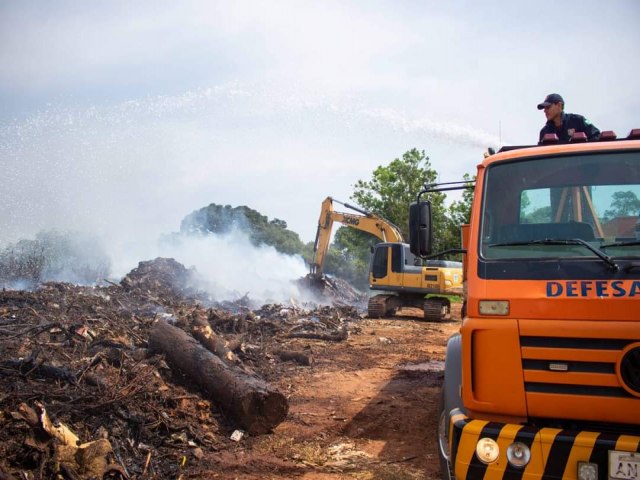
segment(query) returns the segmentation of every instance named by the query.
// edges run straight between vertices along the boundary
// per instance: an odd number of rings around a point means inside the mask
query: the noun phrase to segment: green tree
[[[374,212],[397,226],[401,231],[405,241],[409,239],[409,205],[416,200],[418,194],[426,183],[435,183],[438,174],[431,166],[429,160],[424,151],[413,149],[404,153],[402,158],[396,158],[386,166],[380,166],[375,169],[370,180],[357,180],[351,199],[363,209]],[[345,261],[353,262],[358,278],[367,279],[367,275],[370,255],[370,247],[380,241],[375,236],[343,225],[335,232],[333,248],[337,250]],[[435,251],[443,250],[447,237],[448,219],[444,203],[445,194],[437,192],[427,195],[433,206]],[[324,268],[329,273],[330,269]]]
[[[611,209],[604,212],[604,216],[605,220],[609,220],[613,218],[638,215],[640,211],[640,200],[633,191],[618,191],[613,194],[612,198]]]
[[[409,205],[416,200],[418,194],[425,184],[436,182],[437,172],[431,168],[430,162],[424,151],[413,149],[404,153],[402,158],[396,158],[387,166],[379,166],[373,172],[371,180],[367,181],[358,180],[354,186],[354,192],[351,198],[364,209],[373,211],[396,225],[401,231],[405,239],[408,240],[408,219]],[[445,196],[439,192],[430,195],[436,215],[441,218],[443,214],[442,204]]]
[[[370,247],[381,240],[371,234],[348,227],[341,227],[335,232],[333,247],[329,249],[327,257],[325,271],[329,271],[344,278],[357,288],[365,291],[368,287],[368,275],[370,255]]]
[[[528,214],[522,219],[522,223],[543,223],[550,222],[552,217],[551,206],[544,206],[546,207],[541,207]]]
[[[462,195],[460,200],[453,201],[449,206],[447,222],[447,235],[444,240],[445,249],[461,248],[461,231],[460,226],[464,224],[469,224],[474,190],[471,186],[462,190]],[[463,179],[468,182],[475,181],[475,176],[472,177],[468,174],[464,174]],[[456,255],[456,259],[460,259],[461,255]]]
[[[398,226],[407,241],[409,237],[408,229],[409,205],[416,200],[418,194],[425,183],[434,183],[438,176],[436,171],[432,169],[429,160],[424,151],[420,151],[415,148],[404,153],[402,158],[396,158],[387,166],[379,166],[374,171],[370,181],[358,180],[354,186],[354,192],[351,198],[359,205],[365,209],[375,212]],[[445,215],[443,207],[444,193],[433,193],[428,196],[434,207],[434,223],[442,229]]]
[[[203,233],[226,233],[235,228],[247,233],[253,245],[260,245],[264,244],[272,246],[279,252],[287,254],[302,254],[304,246],[298,234],[288,229],[285,221],[278,219],[269,220],[266,216],[262,215],[257,211],[246,206],[234,207],[212,204],[193,212],[184,218],[181,223],[180,232],[184,234]]]

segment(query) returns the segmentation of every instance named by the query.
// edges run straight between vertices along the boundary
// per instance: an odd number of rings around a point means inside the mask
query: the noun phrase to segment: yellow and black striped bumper
[[[609,469],[608,465],[609,451],[640,452],[640,436],[586,431],[563,430],[551,428],[536,428],[520,425],[499,423],[469,419],[457,409],[452,411],[450,427],[450,442],[451,462],[457,479],[515,480],[552,479],[578,479],[577,472],[578,461],[598,464],[598,480],[607,480]],[[525,467],[515,467],[510,465],[506,457],[507,447],[514,442],[522,442],[530,448],[531,459]],[[488,465],[480,461],[475,452],[478,440],[486,437],[495,440],[498,444],[500,452],[498,459],[493,463]]]

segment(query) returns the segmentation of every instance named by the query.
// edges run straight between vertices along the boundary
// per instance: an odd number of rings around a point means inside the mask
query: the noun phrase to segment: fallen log
[[[286,338],[294,338],[313,339],[338,342],[346,340],[348,337],[348,332],[346,328],[341,329],[336,331],[325,333],[319,333],[299,331],[299,332],[292,331],[286,334]]]
[[[213,353],[228,364],[239,364],[240,361],[230,348],[228,343],[214,332],[206,319],[200,318],[194,318],[191,329],[194,337],[199,340],[202,345],[208,350]]]
[[[76,378],[74,374],[66,368],[56,367],[42,363],[36,363],[33,359],[19,360],[14,360],[11,359],[0,362],[0,367],[6,375],[11,372],[27,377],[29,376],[41,379],[48,379],[59,380],[74,385],[76,384]]]
[[[182,330],[169,324],[163,320],[158,320],[151,329],[149,340],[149,346],[152,351],[164,354],[168,363],[183,372],[207,394],[209,399],[218,405],[249,433],[255,435],[269,432],[284,420],[288,411],[288,403],[286,397],[263,380],[239,369],[226,364],[219,358],[200,345],[198,341]]]

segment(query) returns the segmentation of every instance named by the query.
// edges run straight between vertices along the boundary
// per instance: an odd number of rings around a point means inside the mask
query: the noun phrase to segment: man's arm
[[[539,139],[538,144],[540,145],[545,134],[549,132],[546,130],[548,130],[546,125],[540,130],[539,135]]]
[[[583,117],[583,128],[586,135],[589,141],[594,141],[599,140],[600,136],[600,130],[587,119]]]

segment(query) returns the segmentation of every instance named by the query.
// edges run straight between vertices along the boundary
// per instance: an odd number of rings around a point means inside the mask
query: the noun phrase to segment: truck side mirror
[[[431,254],[432,248],[432,226],[431,203],[427,201],[412,203],[409,210],[410,252],[417,256],[423,257]]]

